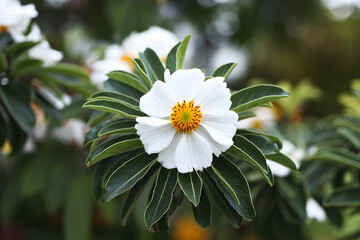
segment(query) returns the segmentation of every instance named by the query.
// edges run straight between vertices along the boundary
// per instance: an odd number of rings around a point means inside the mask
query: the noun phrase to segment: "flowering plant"
[[[287,92],[276,86],[263,84],[232,92],[228,89],[224,80],[237,65],[231,62],[216,69],[212,75],[207,77],[200,69],[182,70],[185,54],[190,40],[189,36],[173,47],[167,57],[164,66],[155,52],[149,48],[139,54],[140,58],[130,59],[133,64],[133,74],[123,71],[114,71],[108,74],[109,79],[104,84],[104,90],[93,94],[83,106],[97,110],[90,122],[93,126],[86,136],[84,145],[91,145],[86,164],[90,166],[101,161],[94,177],[95,194],[104,201],[109,201],[119,195],[128,192],[127,198],[121,213],[122,222],[125,223],[138,198],[148,183],[153,185],[144,217],[146,227],[155,230],[164,230],[168,228],[168,219],[186,196],[192,204],[195,219],[203,228],[210,224],[211,209],[210,198],[217,204],[234,227],[239,227],[244,219],[250,221],[255,217],[255,210],[253,206],[248,183],[238,166],[238,162],[244,162],[263,175],[270,185],[274,184],[274,179],[265,159],[273,160],[296,171],[295,163],[279,152],[282,146],[281,141],[276,137],[260,132],[248,129],[236,129],[237,121],[254,115],[248,111],[257,106],[271,106],[270,101],[289,96]]]

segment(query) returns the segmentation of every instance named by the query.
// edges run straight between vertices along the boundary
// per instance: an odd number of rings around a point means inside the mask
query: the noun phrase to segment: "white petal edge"
[[[290,173],[291,172],[290,169],[276,162],[274,162],[270,160],[268,160],[267,163],[269,167],[271,170],[272,174],[278,177],[282,178],[288,176]]]
[[[147,94],[143,95],[140,99],[140,107],[141,111],[152,117],[162,118],[163,117],[170,117],[171,112],[173,107],[175,103],[173,91],[163,82],[159,81],[156,81],[151,89]]]
[[[229,110],[231,105],[231,99],[230,101],[231,94],[229,89],[228,89],[223,77],[212,78],[207,80],[204,84],[200,92],[195,96],[194,101],[196,105],[201,105],[200,110],[204,113],[212,113],[224,111]]]
[[[176,101],[180,101],[184,100],[188,102],[194,99],[194,98],[201,90],[203,88],[205,77],[204,73],[199,69],[193,68],[195,69],[181,70],[182,69],[175,71],[171,76],[167,70],[164,74],[165,81],[168,86],[172,89],[176,97]]]
[[[307,217],[310,219],[315,219],[320,222],[324,222],[326,219],[326,214],[324,210],[315,199],[311,198],[307,200],[306,207]]]
[[[211,166],[212,160],[212,150],[208,142],[201,136],[194,131],[190,133],[184,133],[179,143],[175,152],[175,163],[177,168],[180,173],[184,173],[193,172],[193,170],[200,171],[206,168]]]
[[[157,161],[161,163],[163,167],[167,168],[168,169],[172,169],[176,168],[175,159],[175,152],[180,141],[182,137],[182,134],[175,134],[175,135],[168,147],[163,150],[164,151],[159,152]]]
[[[166,124],[156,126],[152,126],[140,123],[136,124],[135,127],[142,143],[144,145],[145,151],[149,154],[158,153],[168,147],[174,137],[176,130],[171,126],[171,122],[167,121],[169,122]]]

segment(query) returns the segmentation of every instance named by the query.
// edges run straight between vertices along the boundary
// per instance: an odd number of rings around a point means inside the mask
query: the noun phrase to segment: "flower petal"
[[[153,126],[149,125],[153,119],[149,119],[147,124],[139,123],[135,125],[135,127],[142,143],[144,145],[145,151],[149,154],[158,153],[166,148],[171,142],[176,132],[176,130],[171,126],[171,122],[165,123],[161,125],[159,122],[154,121]],[[146,118],[142,118],[143,121]]]
[[[202,170],[210,166],[212,161],[212,151],[210,146],[208,142],[200,135],[193,131],[194,132],[188,133],[183,133],[183,136],[180,141],[176,150],[175,155],[175,160],[176,166],[179,172],[182,173],[192,172],[194,168],[197,172],[197,170]]]
[[[173,91],[164,83],[160,81],[156,81],[150,91],[146,94],[140,98],[140,107],[141,111],[152,117],[159,117],[157,118],[166,117],[170,117],[171,112],[173,107],[175,103]]]
[[[220,115],[204,114],[203,115],[202,122],[199,124],[204,127],[212,138],[217,142],[222,145],[228,146],[227,147],[226,149],[230,147],[233,143],[232,139],[235,134],[236,130],[236,125],[238,117],[238,116],[235,112],[231,111],[226,111]]]
[[[181,100],[189,101],[193,100],[195,96],[199,93],[203,86],[205,77],[204,73],[199,69],[190,69],[188,70],[178,70],[171,75],[166,71],[164,75],[166,84],[172,89],[176,97],[176,101],[183,101]]]
[[[207,80],[204,84],[200,92],[195,96],[194,100],[196,104],[201,106],[200,109],[203,113],[213,113],[225,111],[230,109],[231,103],[230,96],[231,98],[230,90],[228,89],[223,77],[212,78]]]
[[[168,120],[160,119],[161,118],[147,117],[137,117],[136,120],[138,123],[150,126],[157,127],[166,125],[170,123],[172,123]]]
[[[175,159],[175,152],[180,141],[182,137],[182,134],[175,134],[175,135],[172,140],[168,147],[166,147],[163,151],[159,152],[157,161],[158,160],[162,165],[162,166],[168,169],[171,169],[176,168]]]
[[[220,154],[225,151],[229,148],[228,145],[224,145],[220,144],[213,139],[208,132],[204,127],[200,125],[195,131],[197,133],[205,139],[207,140],[212,150],[212,153],[219,157]]]
[[[288,176],[290,173],[291,172],[290,169],[278,163],[271,161],[267,161],[267,163],[273,174],[274,175],[282,178]]]

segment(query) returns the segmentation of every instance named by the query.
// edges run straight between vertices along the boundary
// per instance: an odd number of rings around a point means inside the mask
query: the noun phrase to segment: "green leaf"
[[[254,117],[257,115],[251,111],[244,111],[246,112],[242,112],[238,114],[238,121],[249,118]]]
[[[337,131],[338,133],[346,138],[358,149],[360,149],[360,129],[348,127],[340,127]],[[360,121],[359,122],[360,124]]]
[[[6,122],[4,118],[5,116],[3,117],[2,113],[0,113],[0,148],[2,147],[7,138],[7,129]],[[0,110],[2,106],[1,105],[0,103]]]
[[[98,111],[94,111],[90,109],[87,110],[93,111],[92,112],[88,120],[88,125],[92,127],[101,123],[102,122],[107,120],[111,118],[114,114],[108,113],[109,112]],[[80,108],[80,109],[84,109],[82,107],[84,103],[83,102]]]
[[[279,152],[278,153],[270,154],[266,155],[266,159],[268,159],[272,161],[276,162],[294,171],[297,171],[297,168],[294,162],[289,158],[283,154]]]
[[[269,169],[267,165],[266,160],[264,156],[258,147],[250,141],[244,137],[239,135],[235,135],[233,138],[234,143],[226,152],[237,158],[249,164],[250,166],[255,167],[255,169],[261,172],[267,173]]]
[[[174,190],[176,186],[177,180],[177,173],[176,169],[171,169],[171,170],[161,167],[158,173],[151,199],[146,208],[144,216],[145,220],[145,224],[148,228],[152,227],[154,223],[161,219],[168,210],[170,206],[172,199]]]
[[[144,64],[141,60],[142,59],[134,59],[130,58],[131,62],[132,62],[134,67],[133,69],[134,73],[138,75],[142,80],[145,86],[147,86],[149,90],[152,86],[152,82],[147,73]]]
[[[14,214],[15,216],[16,211],[22,202],[21,200],[22,198],[20,191],[19,183],[19,179],[14,174],[13,177],[6,180],[6,184],[3,185],[2,190],[0,197],[0,219],[3,227],[13,222]]]
[[[183,173],[178,173],[178,182],[183,192],[193,204],[194,206],[198,206],[200,199],[201,192],[202,186],[203,185],[201,177],[199,176],[197,172],[188,172],[190,173],[181,174]]]
[[[264,136],[252,134],[243,134],[242,136],[249,140],[250,141],[259,148],[262,153],[262,154],[266,155],[275,153],[279,151],[280,150],[279,145],[275,142],[272,141],[268,138]]]
[[[150,180],[150,179],[156,171],[157,170],[158,170],[160,166],[159,164],[155,162],[155,163],[141,180],[138,181],[130,190],[128,194],[120,215],[121,223],[124,226],[131,212],[134,208],[137,200],[140,196],[141,192],[144,190],[145,186]]]
[[[240,90],[233,93],[231,97],[232,104],[231,109],[237,113],[250,109],[281,98],[288,97],[289,93],[279,87],[272,85],[263,84],[249,87]]]
[[[61,74],[77,77],[80,77],[89,80],[89,75],[87,71],[82,67],[74,64],[66,63],[58,63],[56,64],[42,69],[44,71]]]
[[[106,135],[115,134],[135,134],[136,132],[135,126],[136,122],[132,120],[121,119],[117,119],[119,120],[107,125],[99,131],[98,135],[101,137]]]
[[[102,97],[106,98],[104,99],[113,98],[117,100],[123,101],[137,107],[139,107],[139,101],[136,99],[125,94],[116,92],[108,91],[99,91],[90,96],[89,99],[101,99],[101,97]]]
[[[215,77],[224,77],[226,79],[228,76],[233,70],[237,65],[236,63],[230,63],[223,65],[218,68],[213,72],[212,76]]]
[[[218,186],[223,193],[224,193],[225,197],[229,202],[232,207],[245,219],[251,221],[255,216],[255,211],[252,202],[249,186],[246,179],[238,167],[232,163],[229,159],[221,155],[220,157],[213,160],[212,167],[213,172],[210,171]]]
[[[20,94],[13,89],[9,87],[3,86],[4,87],[0,87],[0,98],[5,106],[7,110],[22,130],[28,133],[30,132],[35,124],[35,115],[30,107],[30,102],[27,102],[26,98],[21,94]]]
[[[278,146],[279,150],[280,149],[282,148],[282,143],[280,139],[279,138],[269,134],[259,131],[258,131],[254,129],[238,129],[236,133],[236,135],[248,135],[250,134],[263,136],[267,138],[273,142],[275,142]]]
[[[325,147],[318,150],[317,153],[312,156],[311,159],[315,160],[319,160],[332,161],[343,164],[353,167],[358,168],[360,168],[360,160],[358,155],[346,149],[333,147],[332,148],[328,147],[325,148]]]
[[[355,185],[357,186],[348,186],[336,189],[329,195],[325,197],[324,201],[324,205],[328,207],[345,207],[356,206],[360,206],[360,185]]]
[[[100,138],[98,134],[100,133],[98,132],[106,126],[114,122],[118,121],[118,119],[111,119],[100,123],[93,127],[87,132],[85,136],[85,140],[83,145],[85,146],[94,141],[95,140]]]
[[[164,81],[164,72],[165,70],[162,63],[159,58],[153,50],[149,48],[147,48],[144,52],[139,54],[140,58],[143,62],[147,72],[152,82],[153,83],[158,80]]]
[[[33,47],[39,43],[40,42],[36,42],[28,41],[29,42],[14,43],[7,48],[5,50],[5,54],[8,58],[13,59],[14,59],[23,54]]]
[[[179,43],[174,46],[170,51],[166,59],[165,65],[167,70],[168,68],[171,74],[176,71],[176,56],[177,50],[181,43],[180,41]]]
[[[151,167],[155,162],[156,155],[149,155],[144,152],[130,159],[122,165],[113,171],[105,183],[103,194],[103,199],[107,202],[126,191],[132,188],[138,181],[144,177]]]
[[[224,195],[221,191],[216,185],[215,181],[205,172],[204,171],[203,179],[207,187],[211,194],[213,199],[229,221],[235,228],[240,228],[240,227],[242,223],[243,219],[233,207],[232,207],[224,196]]]
[[[205,188],[203,188],[201,192],[201,195],[199,204],[196,208],[193,204],[192,206],[194,217],[196,221],[201,227],[205,228],[210,225],[211,219],[211,205],[205,190]]]
[[[4,54],[0,49],[0,72],[5,72],[8,68],[8,62],[5,55]]]
[[[104,82],[104,86],[105,90],[117,92],[131,97],[137,100],[139,100],[143,95],[143,93],[136,89],[121,82],[117,81],[113,79],[108,79],[108,80]]]
[[[189,35],[185,37],[183,41],[182,41],[177,49],[176,54],[176,70],[182,69],[185,58],[186,53],[191,37],[191,35]]]
[[[112,79],[119,81],[132,87],[138,90],[143,93],[147,93],[149,89],[148,88],[148,87],[143,84],[137,77],[127,72],[123,71],[113,71],[107,74],[107,76],[108,76]]]
[[[64,212],[64,222],[65,240],[85,240],[90,239],[91,228],[92,212],[91,200],[90,187],[90,180],[88,175],[83,174],[76,179],[71,186],[67,196],[66,197]]]
[[[117,114],[124,117],[131,118],[135,118],[139,116],[145,116],[145,114],[144,113],[140,111],[140,109],[128,103],[123,101],[110,98],[106,99],[101,97],[98,101],[97,99],[88,101],[82,106],[84,107],[111,113]]]
[[[13,63],[12,72],[14,76],[17,76],[27,74],[38,69],[42,66],[43,62],[41,60],[28,58],[22,59],[24,58],[17,58]]]
[[[140,140],[137,135],[127,135],[125,136],[115,137],[104,142],[95,147],[93,150],[89,155],[86,161],[87,166],[90,166],[108,157],[125,152],[143,147],[143,146]]]

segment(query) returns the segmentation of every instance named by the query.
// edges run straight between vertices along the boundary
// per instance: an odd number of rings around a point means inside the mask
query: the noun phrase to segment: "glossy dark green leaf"
[[[40,42],[29,42],[31,41],[27,42],[14,43],[7,48],[5,50],[5,55],[10,58],[13,59],[14,59],[23,54],[33,47],[39,43]]]
[[[224,193],[225,197],[233,208],[245,219],[251,221],[255,216],[255,210],[252,201],[249,186],[246,179],[238,167],[232,163],[229,159],[221,155],[220,157],[213,160],[211,174],[221,191]]]
[[[172,199],[174,190],[176,186],[177,180],[177,169],[171,169],[171,170],[161,167],[158,173],[154,189],[152,193],[152,196],[150,201],[146,208],[144,216],[145,220],[145,225],[150,228],[160,219],[161,219],[168,210],[170,206]]]
[[[206,193],[205,188],[203,188],[201,192],[201,195],[199,205],[196,207],[192,205],[192,206],[194,217],[196,221],[201,227],[205,228],[210,225],[211,219],[211,205],[208,197]]]
[[[148,87],[149,90],[152,86],[152,82],[148,75],[147,74],[146,69],[144,63],[140,60],[142,59],[134,59],[130,58],[131,61],[134,67],[133,69],[134,73],[138,75],[141,78],[144,85]]]
[[[136,122],[132,120],[120,119],[117,120],[119,121],[116,121],[107,125],[99,131],[98,135],[101,137],[102,136],[113,134],[135,134],[136,132],[135,126]]]
[[[280,152],[272,154],[270,154],[266,155],[266,159],[271,160],[280,164],[294,171],[297,171],[297,168],[295,164],[291,159]]]
[[[13,62],[12,71],[13,75],[16,76],[22,75],[24,74],[28,74],[39,69],[43,64],[43,63],[41,60],[28,58],[22,59],[23,58],[18,58]]]
[[[32,110],[30,106],[30,102],[28,102],[24,96],[13,89],[9,87],[0,87],[0,98],[5,106],[7,110],[17,123],[22,130],[28,133],[30,132],[35,124],[35,115]]]
[[[0,72],[5,71],[8,69],[8,62],[5,55],[4,54],[0,49]]]
[[[80,175],[72,184],[66,197],[65,205],[64,210],[64,216],[63,221],[65,233],[65,239],[70,240],[85,240],[90,239],[91,228],[92,210],[90,188],[90,180],[88,175]]]
[[[100,138],[98,134],[100,130],[109,124],[113,123],[114,122],[118,121],[118,119],[111,119],[100,123],[93,127],[87,132],[85,136],[85,140],[83,145],[85,146],[90,143],[99,138]]]
[[[80,77],[85,79],[89,79],[89,75],[87,71],[82,67],[78,65],[67,63],[57,63],[57,64],[44,68],[43,71],[62,74],[71,76]]]
[[[332,148],[328,147],[326,148],[322,148],[317,151],[312,157],[311,155],[311,159],[316,160],[332,161],[335,162],[347,165],[351,167],[360,168],[360,159],[358,155],[346,149],[333,147]]]
[[[288,97],[289,93],[279,87],[272,85],[262,84],[245,88],[233,93],[231,97],[232,104],[231,109],[237,113],[250,109],[281,98]]]
[[[6,121],[5,121],[4,117],[1,112],[0,115],[0,147],[3,146],[4,143],[7,137]],[[0,104],[0,110],[2,106]]]
[[[192,172],[188,173],[184,173],[186,174],[178,173],[178,182],[183,192],[193,204],[196,207],[199,203],[201,194],[202,186],[203,185],[201,177],[199,176],[197,172]]]
[[[336,131],[340,134],[349,140],[356,148],[360,149],[360,128],[342,127],[341,127]],[[360,119],[359,121],[359,126],[360,124]]]
[[[136,149],[142,148],[143,146],[140,140],[137,135],[125,135],[127,136],[123,136],[110,139],[100,144],[93,149],[86,160],[87,167],[88,166],[90,166],[108,157],[125,152]]]
[[[136,156],[135,156],[113,171],[111,175],[108,178],[105,183],[103,194],[103,198],[105,201],[109,201],[115,197],[119,195],[133,187],[138,181],[144,177],[151,167],[155,162],[156,155],[149,155],[146,153],[142,153]]]
[[[264,155],[271,154],[273,154],[279,151],[280,151],[279,145],[275,142],[272,141],[268,138],[264,136],[252,134],[243,134],[242,136],[249,140],[250,141],[257,146]]]
[[[139,101],[136,99],[125,94],[116,92],[108,91],[98,91],[90,96],[89,99],[93,99],[102,97],[109,98],[113,98],[128,103],[137,107],[139,107]]]
[[[356,206],[360,206],[360,185],[355,185],[357,186],[348,186],[337,189],[334,191],[324,199],[324,204],[325,206],[334,207],[345,207]]]
[[[25,143],[27,139],[27,133],[21,129],[21,128],[16,122],[10,115],[8,115],[9,119],[9,121],[7,125],[7,133],[8,139],[12,148],[11,156],[14,156],[19,155],[22,153]]]
[[[131,97],[138,100],[143,96],[143,93],[134,88],[123,83],[115,80],[113,79],[108,79],[108,80],[104,82],[104,89],[108,91],[112,91],[122,93]]]
[[[215,181],[205,172],[204,171],[203,179],[208,189],[211,194],[213,199],[229,221],[235,228],[240,228],[241,225],[243,220],[242,216],[239,215],[236,210],[232,207],[224,196],[224,195],[221,191],[217,186]]]
[[[238,114],[238,121],[249,118],[254,117],[257,115],[251,111],[244,111],[246,112],[242,112]]]
[[[149,88],[142,83],[137,77],[127,72],[123,71],[113,71],[107,74],[107,76],[108,76],[112,79],[119,81],[132,87],[138,90],[143,93],[144,93],[148,92]]]
[[[140,58],[143,62],[147,72],[152,82],[153,83],[158,80],[164,81],[164,72],[165,70],[163,65],[161,61],[155,52],[151,49],[147,48],[144,52],[139,54]]]
[[[251,129],[245,128],[247,129],[238,129],[236,133],[236,135],[248,135],[250,134],[263,136],[267,138],[278,145],[278,148],[281,149],[282,147],[282,143],[280,139],[279,138],[269,134],[253,129]]]
[[[167,70],[168,68],[171,74],[176,71],[176,56],[177,50],[181,43],[180,41],[179,43],[174,46],[170,51],[166,59],[165,65]]]
[[[177,49],[176,54],[176,70],[182,69],[185,58],[186,53],[191,37],[191,35],[189,35],[185,37],[183,41],[182,41]]]
[[[146,115],[142,112],[141,112],[139,108],[129,104],[123,101],[117,100],[110,98],[104,99],[106,98],[99,98],[101,99],[90,100],[86,102],[83,106],[84,107],[111,113],[117,114],[124,117],[131,118],[135,118],[139,116],[144,116]]]
[[[138,181],[130,190],[128,194],[120,215],[121,223],[124,226],[131,212],[134,208],[135,204],[141,193],[145,187],[145,186],[157,170],[159,169],[160,165],[157,163],[155,163],[141,180]]]
[[[230,63],[223,65],[218,68],[213,72],[212,76],[215,77],[224,77],[226,79],[228,76],[233,70],[237,65],[236,63]]]

